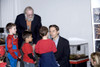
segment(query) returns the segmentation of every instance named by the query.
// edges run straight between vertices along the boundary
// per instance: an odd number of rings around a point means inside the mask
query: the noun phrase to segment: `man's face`
[[[29,21],[33,21],[33,15],[34,17],[33,10],[27,10],[25,16],[26,14],[26,19]]]
[[[12,34],[16,34],[16,26],[13,26],[10,30],[10,31]]]
[[[56,38],[58,36],[59,32],[60,31],[57,31],[55,27],[51,27],[49,30],[49,33],[52,38]]]

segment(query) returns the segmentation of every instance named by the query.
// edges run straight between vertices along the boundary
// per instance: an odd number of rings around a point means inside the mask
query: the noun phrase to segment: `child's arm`
[[[18,48],[18,39],[17,37],[15,42],[17,43],[15,43],[17,47],[18,53],[18,57],[21,58],[21,54],[19,49]]]
[[[17,59],[18,58],[15,54],[13,49],[12,48],[12,40],[13,39],[9,38],[7,40],[7,45],[8,51],[11,55],[13,58]]]
[[[32,49],[34,49],[28,45],[30,44],[24,44],[22,48],[22,51],[28,55],[30,59],[33,59],[33,61],[37,60],[33,57],[32,53],[33,53]]]
[[[18,48],[18,55],[19,59],[22,57],[20,52]]]
[[[34,60],[32,61],[36,61],[35,57],[31,54],[33,53],[28,54],[28,56],[32,59]]]

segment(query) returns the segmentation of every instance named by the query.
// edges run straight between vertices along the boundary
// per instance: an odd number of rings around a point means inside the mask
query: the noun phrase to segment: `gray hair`
[[[25,8],[24,13],[26,14],[27,9],[28,10],[32,10],[34,12],[33,8],[30,6],[29,6]]]

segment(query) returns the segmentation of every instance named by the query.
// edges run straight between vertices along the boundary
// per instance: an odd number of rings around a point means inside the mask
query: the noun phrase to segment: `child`
[[[95,52],[91,54],[91,62],[94,67],[100,67],[100,52]]]
[[[39,54],[40,54],[39,66],[42,67],[58,67],[55,59],[54,54],[57,50],[55,44],[52,40],[48,39],[48,28],[44,26],[43,25],[40,29],[40,31],[39,31],[42,38],[43,39],[39,40],[35,47],[35,52]]]
[[[4,61],[5,56],[3,55],[5,55],[5,51],[3,46],[0,46],[0,67],[6,67],[7,63],[5,62]]]
[[[34,65],[36,62],[36,60],[33,53],[33,48],[31,44],[28,43],[31,42],[32,42],[32,33],[29,31],[25,31],[22,35],[23,38],[25,42],[22,47],[22,52],[23,50],[24,55],[23,55],[24,67],[36,67]]]
[[[20,52],[18,48],[18,38],[13,34],[16,34],[16,25],[13,23],[9,23],[6,25],[6,29],[8,33],[8,34],[5,46],[6,50],[8,53],[8,58],[10,62],[11,67],[16,67],[17,65],[17,59],[20,58],[21,58],[21,56]]]

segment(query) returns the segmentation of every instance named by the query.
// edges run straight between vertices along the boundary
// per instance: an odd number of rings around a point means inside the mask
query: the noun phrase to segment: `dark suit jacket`
[[[26,25],[25,15],[23,14],[19,14],[21,15],[18,15],[15,22],[17,29],[18,36],[19,40],[18,43],[20,49],[21,46],[23,41],[22,37],[22,33],[27,29],[27,23]],[[41,17],[35,14],[34,15],[34,19],[31,24],[31,28],[33,40],[34,41],[32,42],[36,44],[39,39],[40,39],[39,30],[42,25],[41,22]]]
[[[56,62],[57,60],[60,65],[60,67],[70,67],[69,58],[70,54],[69,41],[60,36],[57,47],[57,52],[55,54],[56,60]]]

